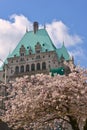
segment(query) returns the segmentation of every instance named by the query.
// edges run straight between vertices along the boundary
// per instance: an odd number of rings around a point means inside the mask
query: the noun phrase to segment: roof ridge
[[[50,37],[46,29],[44,29],[46,32],[48,36],[50,41],[51,41],[53,47],[56,49],[56,47],[53,43],[53,42]]]

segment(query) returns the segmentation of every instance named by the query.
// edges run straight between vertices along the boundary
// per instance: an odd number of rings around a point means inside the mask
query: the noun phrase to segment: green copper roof
[[[20,56],[20,52],[19,51],[22,45],[24,46],[26,50],[26,54],[28,54],[29,48],[31,48],[33,55],[35,52],[35,46],[37,43],[38,42],[41,44],[42,50],[40,51],[45,52],[47,51],[45,50],[50,51],[52,51],[56,49],[47,32],[45,29],[41,29],[39,30],[35,33],[32,31],[26,32],[22,39],[21,40],[18,44],[17,46],[12,53],[13,54],[10,54],[9,58],[12,57],[14,57],[14,55],[19,56]]]
[[[25,34],[18,44],[16,48],[14,49],[12,53],[8,55],[8,56],[4,62],[6,64],[8,63],[7,59],[15,56],[20,56],[20,49],[22,45],[25,47],[26,51],[26,55],[29,54],[29,48],[31,48],[33,54],[35,54],[35,45],[39,42],[41,46],[41,52],[52,51],[56,51],[57,55],[58,55],[58,59],[61,59],[62,55],[63,56],[65,60],[70,60],[70,57],[64,45],[64,43],[61,48],[57,49],[54,45],[47,32],[45,29],[39,29],[35,34],[34,31],[30,31],[25,33]],[[3,70],[3,65],[0,69],[1,70]]]
[[[3,69],[2,65],[0,68],[0,71],[4,70]]]
[[[62,46],[62,47],[58,49],[56,49],[56,53],[57,53],[59,59],[63,56],[66,61],[70,60],[70,56],[68,52],[67,51],[67,50],[64,45],[64,42]]]

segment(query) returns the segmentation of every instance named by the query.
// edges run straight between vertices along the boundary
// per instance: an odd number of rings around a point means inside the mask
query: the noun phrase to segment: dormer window
[[[46,53],[48,50],[49,49],[46,49]]]
[[[23,44],[20,49],[20,56],[24,56],[26,54],[26,50]]]
[[[40,50],[37,50],[36,53],[40,53]]]
[[[30,46],[29,48],[29,54],[31,55],[32,54],[32,50]]]
[[[22,56],[24,56],[24,53],[19,54]]]
[[[13,56],[16,57],[16,54]]]
[[[63,62],[64,62],[65,58],[64,59],[63,53],[60,58],[60,61]]]
[[[40,53],[41,51],[41,45],[38,41],[36,45],[35,44],[35,49],[36,53]]]

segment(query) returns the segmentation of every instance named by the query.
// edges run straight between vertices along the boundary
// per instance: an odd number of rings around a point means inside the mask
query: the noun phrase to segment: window
[[[10,62],[13,63],[13,60]]]
[[[21,56],[24,56],[24,53],[21,53]]]
[[[20,69],[20,72],[23,73],[24,71],[24,66],[22,65]]]
[[[15,73],[19,73],[19,67],[17,65],[15,68]]]
[[[50,64],[49,63],[49,68],[51,68]]]
[[[33,53],[29,52],[30,55]]]
[[[40,70],[40,63],[37,63],[37,70]]]
[[[36,50],[36,53],[40,53],[40,50]]]
[[[30,46],[29,48],[29,55],[33,54],[32,53],[32,50]]]
[[[24,61],[24,58],[21,58],[20,61]]]
[[[29,72],[29,65],[26,65],[26,72]]]
[[[42,70],[46,70],[46,63],[44,61],[42,64]]]
[[[14,72],[11,68],[11,73],[13,73]]]
[[[46,49],[46,53],[48,50],[49,49]]]
[[[24,56],[26,54],[26,50],[24,46],[25,45],[21,45],[20,52],[20,56]]]
[[[31,64],[31,71],[35,71],[35,64]]]
[[[40,53],[41,51],[41,45],[38,41],[36,45],[35,44],[35,49],[36,53]]]
[[[40,59],[40,55],[39,55],[35,57],[37,58],[35,59]]]

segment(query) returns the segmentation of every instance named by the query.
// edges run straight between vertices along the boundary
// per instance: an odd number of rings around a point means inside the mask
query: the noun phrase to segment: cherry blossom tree
[[[77,71],[73,72],[66,76],[64,75],[57,75],[53,77],[49,76],[51,75],[38,74],[30,76],[25,76],[21,78],[16,78],[16,81],[11,81],[8,85],[7,94],[8,92],[7,100],[5,101],[6,109],[5,115],[2,117],[4,121],[8,122],[9,125],[13,127],[20,127],[20,126],[25,128],[25,130],[28,130],[32,128],[36,130],[41,130],[50,128],[56,130],[61,128],[63,130],[87,130],[87,70],[80,69]]]

